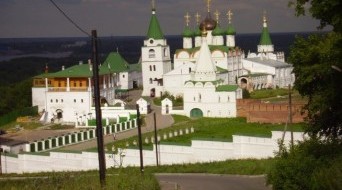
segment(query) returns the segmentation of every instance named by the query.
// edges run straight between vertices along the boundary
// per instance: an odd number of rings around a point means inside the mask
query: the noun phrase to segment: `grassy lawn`
[[[14,176],[36,177],[31,179],[11,180],[0,180],[1,189],[22,190],[29,190],[36,189],[34,190],[57,189],[71,190],[96,189],[101,189],[99,178],[98,171],[90,171],[86,172],[69,172],[47,173],[16,175]],[[107,170],[106,183],[106,189],[127,190],[131,189],[138,190],[159,190],[160,188],[158,182],[152,173],[147,173],[147,172],[143,175],[141,175],[138,168],[127,168],[125,169]],[[0,177],[6,177],[11,175],[3,175]],[[41,178],[37,177],[39,176],[43,177]]]
[[[158,130],[158,134],[162,139],[165,133],[167,135],[171,132],[182,130],[184,135],[166,139],[168,140],[161,140],[161,144],[167,144],[182,145],[191,146],[191,140],[204,140],[215,141],[232,142],[232,135],[239,135],[261,137],[271,137],[271,131],[282,131],[284,128],[284,124],[269,124],[247,123],[245,118],[210,118],[190,119],[189,117],[174,115],[175,124],[171,127],[164,129]],[[113,145],[117,148],[128,148],[138,148],[138,137],[134,136],[127,139],[115,141],[114,143],[110,143],[106,145],[107,150],[111,151]],[[153,132],[142,134],[142,136],[144,149],[152,149],[152,143],[145,143],[145,137],[150,141],[154,134]],[[293,131],[303,131],[303,124],[293,124],[292,127]],[[189,128],[193,127],[195,131],[194,133],[185,134],[185,128],[191,129]],[[96,151],[98,148],[92,148],[86,151]]]
[[[14,122],[16,121],[12,122],[8,124],[1,126],[0,129],[10,132],[15,132],[17,126],[21,128],[22,129],[28,130],[32,130],[43,126],[40,122],[24,122],[26,123],[20,122]]]
[[[154,173],[202,173],[225,174],[252,175],[256,175],[265,174],[273,163],[273,159],[264,159],[262,160],[250,159],[244,160],[230,160],[219,162],[175,165],[165,166],[158,166],[160,167],[153,166],[145,167],[144,174],[142,176],[138,167],[120,168],[122,169],[115,168],[107,169],[106,174],[106,189],[110,189],[125,190],[129,189],[140,190],[156,190],[160,189],[158,182],[154,176]],[[45,173],[23,174],[5,174],[1,176],[4,180],[0,180],[1,188],[6,189],[20,190],[23,189],[63,189],[67,190],[72,189],[101,189],[99,181],[98,171],[88,171],[84,172],[63,172]],[[7,177],[35,177],[37,178],[26,179],[6,180]]]

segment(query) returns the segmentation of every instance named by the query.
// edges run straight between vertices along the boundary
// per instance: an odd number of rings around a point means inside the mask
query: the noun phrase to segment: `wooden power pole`
[[[106,165],[105,160],[104,145],[103,134],[102,121],[102,117],[100,99],[99,77],[99,64],[98,57],[97,34],[96,30],[92,30],[92,50],[93,66],[93,70],[94,92],[95,101],[96,123],[96,128],[97,140],[98,152],[99,168],[99,172],[101,187],[104,188],[105,186],[105,181]]]

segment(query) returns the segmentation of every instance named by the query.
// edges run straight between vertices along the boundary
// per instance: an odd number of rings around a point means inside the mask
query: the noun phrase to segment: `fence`
[[[27,143],[25,146],[25,152],[37,152],[49,150],[62,147],[67,145],[74,144],[90,140],[96,138],[96,129],[85,129],[87,130],[83,130],[72,133],[65,134],[60,136],[50,137],[47,139],[43,139],[36,141]],[[121,132],[132,129],[137,127],[137,119],[135,118],[130,120],[115,124],[108,125],[103,127],[103,134],[106,135]]]

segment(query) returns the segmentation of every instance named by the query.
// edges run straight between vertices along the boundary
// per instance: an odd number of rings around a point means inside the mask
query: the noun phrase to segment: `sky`
[[[151,0],[54,0],[56,4],[83,29],[91,34],[91,30],[96,29],[99,36],[145,36],[147,32],[151,13]],[[44,37],[84,37],[85,35],[73,26],[53,5],[49,0],[0,0],[0,38]],[[309,16],[301,17],[296,17],[293,9],[287,6],[289,0],[212,0],[211,7],[211,12],[214,13],[217,9],[221,14],[219,21],[221,26],[225,28],[227,24],[227,18],[226,13],[230,8],[233,13],[233,25],[238,33],[259,33],[262,28],[262,20],[263,12],[266,11],[268,20],[269,32],[292,32],[315,31],[320,22],[313,19]],[[207,9],[206,4],[206,0],[155,0],[158,19],[165,35],[178,35],[182,33],[185,25],[184,15],[188,12],[192,16],[190,25],[195,27],[195,22],[194,15],[198,12],[204,19]]]

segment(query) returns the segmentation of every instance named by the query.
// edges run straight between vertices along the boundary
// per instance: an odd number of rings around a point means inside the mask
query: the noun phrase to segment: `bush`
[[[36,107],[29,107],[13,111],[4,115],[0,117],[0,126],[2,126],[12,122],[16,120],[18,118],[16,117],[29,116],[36,116],[38,113],[38,106],[34,106]]]
[[[342,188],[340,180],[342,177],[342,144],[339,142],[332,142],[314,139],[311,139],[300,143],[289,150],[282,148],[277,154],[275,161],[267,175],[267,182],[273,185],[273,189],[336,189],[335,187]]]

